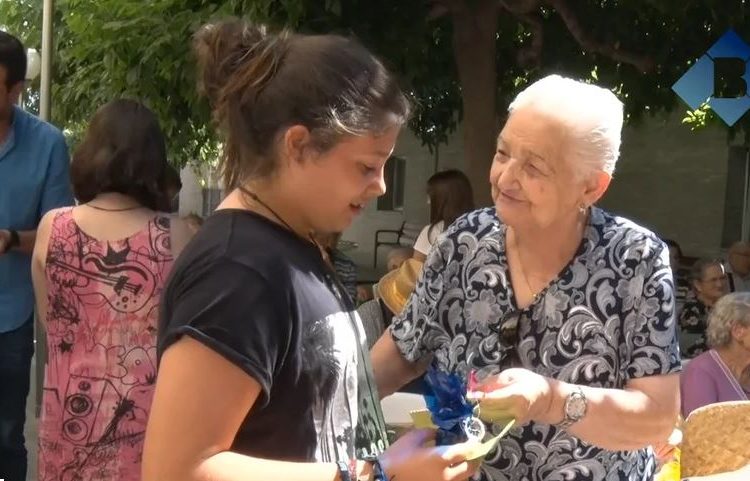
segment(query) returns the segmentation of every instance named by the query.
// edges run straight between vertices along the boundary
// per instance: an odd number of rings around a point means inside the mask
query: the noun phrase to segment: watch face
[[[462,421],[462,425],[464,432],[467,436],[468,440],[482,441],[486,434],[484,423],[479,419],[473,416],[467,418]]]
[[[576,393],[569,398],[566,408],[566,412],[567,416],[574,420],[579,420],[585,415],[587,406],[585,398],[580,394]]]

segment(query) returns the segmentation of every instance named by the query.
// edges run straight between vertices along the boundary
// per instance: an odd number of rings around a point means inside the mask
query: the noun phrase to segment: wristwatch
[[[581,387],[576,387],[575,390],[568,395],[565,401],[564,408],[564,420],[556,425],[557,429],[565,430],[580,420],[586,415],[587,409],[587,399]]]
[[[8,229],[9,234],[10,238],[4,248],[3,253],[6,253],[12,249],[20,244],[20,239],[17,230]]]

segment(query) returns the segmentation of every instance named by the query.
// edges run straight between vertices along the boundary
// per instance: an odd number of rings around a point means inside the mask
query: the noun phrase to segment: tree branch
[[[499,0],[502,7],[517,16],[527,15],[537,11],[541,5],[542,0]]]
[[[575,13],[566,0],[545,0],[546,3],[554,8],[563,21],[574,38],[585,51],[593,53],[598,53],[619,62],[629,64],[634,66],[644,73],[652,71],[655,67],[655,61],[650,57],[632,52],[624,51],[619,48],[619,43],[611,44],[605,44],[597,41],[588,34],[581,25]]]
[[[437,19],[446,15],[455,13],[458,8],[460,8],[462,2],[459,0],[427,0],[428,10],[427,19],[428,21]]]
[[[649,56],[621,49],[618,42],[611,44],[598,41],[587,32],[581,24],[576,13],[567,0],[497,0],[499,6],[509,12],[530,28],[532,37],[531,44],[518,53],[519,64],[524,67],[537,66],[540,60],[544,37],[543,27],[539,14],[539,10],[544,3],[554,9],[564,22],[568,30],[576,41],[586,52],[599,54],[621,63],[632,65],[642,72],[647,73],[654,69],[656,62]],[[433,20],[448,15],[456,15],[466,8],[465,0],[427,0],[429,11],[427,18]]]
[[[529,13],[518,17],[531,31],[531,44],[522,48],[517,55],[519,65],[524,68],[530,68],[540,66],[542,51],[544,40],[544,31],[541,19],[538,14]]]
[[[499,0],[501,7],[508,11],[523,23],[527,25],[531,31],[531,44],[521,49],[517,54],[517,61],[520,66],[524,68],[530,68],[538,66],[540,62],[544,38],[543,26],[539,14],[539,10],[541,6],[542,0]]]

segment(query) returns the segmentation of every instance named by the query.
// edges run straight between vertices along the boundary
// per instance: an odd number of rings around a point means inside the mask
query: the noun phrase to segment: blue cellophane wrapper
[[[438,427],[436,441],[436,445],[445,445],[454,444],[466,441],[467,437],[462,426],[462,421],[472,416],[473,406],[466,400],[467,384],[460,376],[442,371],[430,366],[427,371],[424,378],[425,384],[425,401],[432,418],[433,423]]]

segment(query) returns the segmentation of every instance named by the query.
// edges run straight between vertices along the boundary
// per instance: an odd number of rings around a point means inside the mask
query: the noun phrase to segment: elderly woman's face
[[[590,186],[575,177],[571,162],[567,162],[564,157],[568,143],[567,129],[561,122],[528,108],[513,111],[499,137],[490,175],[493,199],[500,218],[507,224],[513,226],[532,223],[540,229],[566,218],[573,218],[579,211],[579,206],[584,203],[585,193]]]
[[[714,302],[729,292],[728,286],[727,277],[722,267],[716,263],[705,268],[702,279],[695,282],[695,287],[698,292],[710,300]]]
[[[739,323],[736,323],[732,328],[732,338],[734,342],[739,344],[747,350],[748,355],[750,355],[750,327],[746,327]]]

